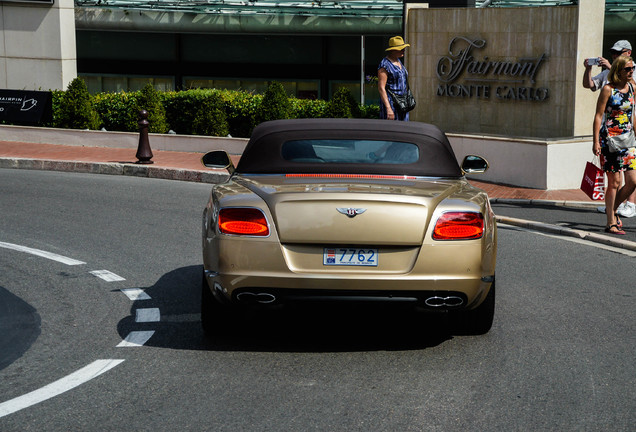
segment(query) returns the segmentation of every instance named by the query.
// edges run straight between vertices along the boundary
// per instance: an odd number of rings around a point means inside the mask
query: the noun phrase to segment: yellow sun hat
[[[410,44],[405,43],[402,37],[400,36],[396,36],[389,39],[389,47],[384,51],[397,50],[401,50],[405,48],[410,46]]]

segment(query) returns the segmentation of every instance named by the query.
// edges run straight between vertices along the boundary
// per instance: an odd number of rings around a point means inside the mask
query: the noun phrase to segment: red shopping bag
[[[580,188],[582,190],[593,200],[603,201],[605,197],[605,187],[604,174],[603,170],[596,165],[594,162],[587,162]]]

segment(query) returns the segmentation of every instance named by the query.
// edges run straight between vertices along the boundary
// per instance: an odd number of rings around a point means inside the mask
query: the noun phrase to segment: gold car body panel
[[[204,216],[203,256],[205,269],[213,272],[207,283],[212,287],[217,283],[229,300],[235,290],[246,288],[275,288],[327,290],[350,290],[455,291],[464,293],[471,307],[477,306],[490,287],[496,261],[496,223],[485,192],[473,187],[464,179],[423,179],[374,182],[330,182],[326,180],[296,184],[283,176],[266,175],[240,179],[214,188]],[[219,234],[216,225],[216,216],[221,207],[255,207],[261,209],[269,222],[270,234],[266,237],[238,236]],[[477,211],[484,215],[484,233],[480,239],[470,240],[436,241],[431,238],[436,219],[445,211]],[[377,267],[323,266],[323,250],[329,246],[364,246],[378,248],[379,262]],[[350,218],[336,210],[340,207],[367,208],[366,212]]]
[[[275,223],[281,243],[295,243],[320,242],[324,244],[338,244],[401,245],[418,245],[422,243],[428,217],[428,208],[422,204],[412,204],[395,201],[373,200],[356,197],[344,197],[340,195],[317,200],[295,197],[276,204],[274,211]],[[343,213],[349,209],[364,212],[351,218]],[[340,213],[337,209],[343,209]]]
[[[323,243],[385,245],[420,245],[429,220],[429,209],[449,187],[448,183],[426,182],[426,187],[413,187],[413,181],[399,180],[384,183],[340,181],[322,182],[318,181],[310,183],[305,180],[289,179],[282,176],[270,176],[264,181],[257,182],[250,179],[243,184],[260,196],[267,204],[272,214],[281,243],[307,243],[318,242]],[[353,217],[348,216],[344,213],[349,208],[362,212]]]

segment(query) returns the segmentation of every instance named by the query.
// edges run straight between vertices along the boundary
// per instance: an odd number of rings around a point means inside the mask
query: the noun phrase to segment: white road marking
[[[86,264],[85,262],[69,258],[64,256],[49,252],[37,249],[27,247],[10,243],[0,242],[0,247],[13,250],[30,254],[38,256],[55,261],[68,265],[81,265]]]
[[[121,289],[121,293],[122,291],[129,299],[133,301],[142,300],[149,300],[152,298],[147,294],[146,294],[144,290],[137,288],[124,288],[126,289]]]
[[[160,317],[160,312],[159,308],[141,308],[136,310],[136,322],[159,322],[161,318]]]
[[[124,280],[126,279],[118,275],[107,270],[95,270],[90,272],[93,275],[107,282],[125,281]]]
[[[51,398],[57,396],[78,386],[104,373],[123,362],[124,360],[107,359],[109,360],[98,360],[71,374],[39,389],[8,401],[0,403],[0,417],[8,415]]]
[[[153,331],[133,331],[126,337],[124,341],[117,345],[117,347],[137,347],[142,346],[152,337],[155,332]]]

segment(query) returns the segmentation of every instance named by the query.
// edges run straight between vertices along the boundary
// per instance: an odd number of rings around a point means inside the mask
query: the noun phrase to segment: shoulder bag
[[[634,112],[636,109],[636,107],[632,106],[632,117],[631,121],[632,127],[630,131],[616,136],[607,136],[607,143],[609,151],[613,153],[630,148],[636,147],[636,137],[634,131]],[[633,95],[633,89],[631,84],[629,84],[630,91]]]
[[[399,95],[393,92],[386,87],[385,88],[386,91],[393,103],[393,106],[399,113],[404,114],[414,109],[416,105],[416,102],[408,84],[408,80],[406,80],[406,88],[407,90],[405,94]]]

